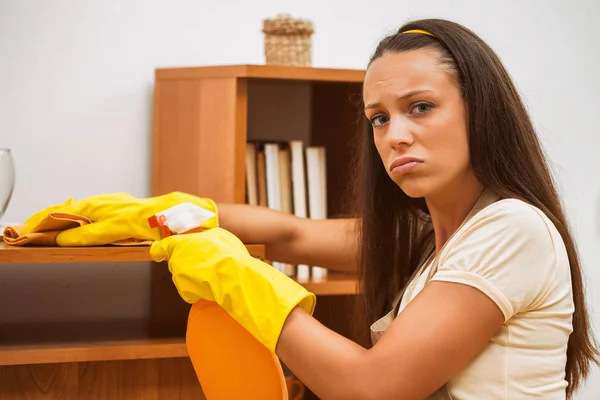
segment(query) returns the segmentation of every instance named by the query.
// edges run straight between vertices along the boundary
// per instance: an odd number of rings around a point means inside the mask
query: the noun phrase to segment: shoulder
[[[460,229],[448,244],[450,248],[464,241],[476,241],[478,245],[485,247],[490,246],[512,247],[517,251],[531,253],[543,257],[556,251],[557,240],[562,241],[556,228],[547,216],[538,208],[521,200],[511,198],[497,201],[480,211]]]
[[[546,235],[550,234],[550,224],[554,230],[556,230],[545,214],[538,208],[519,199],[510,198],[498,201],[486,207],[473,217],[471,222],[476,223],[491,223],[495,222],[499,225],[504,225],[521,230],[523,234],[537,234]]]
[[[554,282],[560,281],[567,285],[569,279],[558,279],[563,277],[562,270],[568,271],[566,252],[561,238],[553,224],[541,210],[525,202],[514,199],[505,199],[492,204],[480,211],[457,231],[441,253],[437,280],[449,280],[474,285],[494,299],[503,311],[507,319],[515,313],[538,305],[545,293],[549,291]]]

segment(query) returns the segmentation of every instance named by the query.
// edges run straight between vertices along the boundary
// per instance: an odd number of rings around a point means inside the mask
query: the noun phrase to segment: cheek
[[[449,142],[446,147],[445,152],[445,159],[452,167],[450,168],[456,172],[462,172],[469,168],[469,152],[466,132],[460,128],[453,131],[448,137]]]
[[[437,165],[448,173],[453,174],[461,172],[469,167],[469,152],[466,128],[463,122],[459,120],[448,120],[436,130],[436,134],[429,136],[428,145],[431,150]]]
[[[452,149],[454,150],[456,161],[463,166],[468,165],[469,153],[469,149],[467,128],[464,119],[460,118],[456,118],[452,126],[456,127],[451,131],[451,136],[453,143]]]

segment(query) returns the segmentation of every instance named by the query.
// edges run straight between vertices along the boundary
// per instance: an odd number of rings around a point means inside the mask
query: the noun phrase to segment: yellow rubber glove
[[[150,250],[151,257],[158,262],[167,260],[173,280],[181,297],[188,303],[194,303],[200,299],[214,301],[224,309],[259,341],[274,353],[282,329],[287,316],[298,305],[312,315],[316,302],[316,296],[287,276],[280,272],[270,265],[251,256],[242,242],[231,233],[221,228],[213,228],[202,232],[171,236],[154,243]]]
[[[157,241],[161,239],[160,228],[150,228],[148,218],[166,209],[182,203],[189,202],[209,210],[217,214],[216,204],[210,199],[197,197],[192,195],[180,192],[173,192],[165,195],[146,198],[137,198],[126,193],[115,193],[92,196],[78,200],[70,199],[61,204],[54,205],[38,212],[26,221],[22,234],[26,234],[51,212],[69,213],[84,216],[90,219],[93,223],[66,230],[57,235],[56,244],[60,246],[86,246],[103,245],[129,239]],[[205,228],[212,228],[218,226],[218,216],[216,215],[201,224]]]

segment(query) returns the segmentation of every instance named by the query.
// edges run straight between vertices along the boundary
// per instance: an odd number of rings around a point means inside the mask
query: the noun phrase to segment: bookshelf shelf
[[[172,333],[158,336],[150,333],[147,322],[141,321],[115,321],[95,322],[14,324],[3,327],[0,336],[0,366],[79,362],[125,360],[188,357],[183,334]]]
[[[169,68],[157,69],[155,74],[156,80],[183,80],[188,79],[192,80],[203,79],[228,78],[260,79],[281,80],[310,81],[333,82],[349,82],[362,83],[364,76],[364,70],[346,69],[314,68],[306,67],[283,66],[268,65],[231,65],[227,66],[203,67]]]
[[[19,263],[59,263],[104,262],[134,262],[151,261],[149,254],[149,246],[107,246],[85,247],[59,247],[43,246],[39,247],[29,246],[12,246],[0,241],[0,264]],[[264,246],[251,244],[246,246],[251,254],[264,258]]]
[[[19,345],[0,345],[0,366],[59,363],[126,360],[170,358],[182,358],[188,356],[184,338],[177,338],[157,339],[140,337],[134,339],[114,340],[98,339],[66,341],[57,343],[42,343]]]
[[[355,276],[348,274],[342,274],[329,271],[327,277],[321,280],[315,280],[299,281],[305,288],[319,296],[344,295],[350,295],[358,293],[357,284],[357,280]]]
[[[0,241],[0,264],[62,263],[119,262],[151,262],[148,252],[150,246],[133,246],[129,247],[115,246],[81,247],[36,247],[12,246]],[[356,277],[350,274],[332,273],[327,278],[319,280],[308,279],[308,280],[298,282],[317,295],[339,295],[356,293]],[[265,250],[263,245],[253,244],[247,244],[248,251],[254,256],[264,258]]]

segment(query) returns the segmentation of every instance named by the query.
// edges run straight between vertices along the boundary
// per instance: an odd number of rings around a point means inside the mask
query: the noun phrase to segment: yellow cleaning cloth
[[[36,226],[28,233],[23,233],[27,228],[26,224],[11,226],[6,227],[4,231],[4,242],[11,245],[43,245],[47,246],[56,244],[56,236],[62,231],[80,226],[91,222],[88,218],[74,214],[64,213],[50,213]]]

